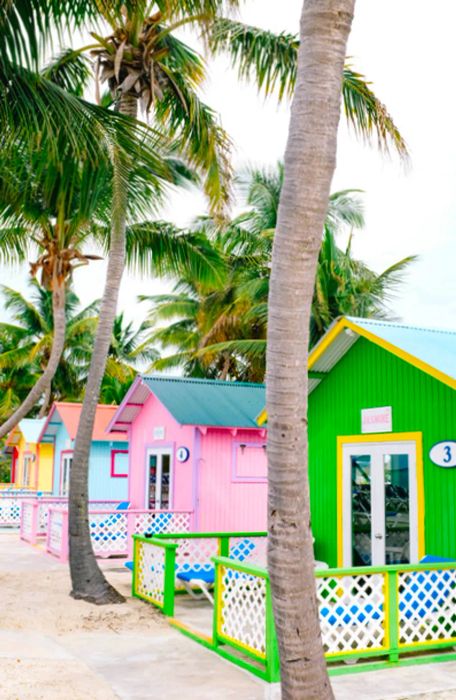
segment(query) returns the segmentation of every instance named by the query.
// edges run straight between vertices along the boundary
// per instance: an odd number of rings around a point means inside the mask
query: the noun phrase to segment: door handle
[[[383,535],[381,533],[377,533],[373,536],[377,539],[383,539]]]

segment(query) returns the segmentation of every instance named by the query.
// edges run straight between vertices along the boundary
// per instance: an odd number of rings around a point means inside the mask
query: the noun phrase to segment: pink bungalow
[[[192,529],[201,531],[266,530],[267,479],[266,474],[266,430],[258,427],[256,420],[265,405],[265,390],[264,385],[159,376],[138,376],[111,421],[107,431],[124,432],[130,445],[129,458],[129,500],[134,508],[181,510],[193,510]]]

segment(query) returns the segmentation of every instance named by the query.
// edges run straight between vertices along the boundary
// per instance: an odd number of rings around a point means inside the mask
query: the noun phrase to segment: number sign
[[[429,455],[432,462],[438,466],[448,468],[456,467],[456,441],[452,440],[447,440],[439,442],[432,446]]]
[[[176,455],[178,462],[184,462],[188,461],[190,454],[189,449],[185,447],[179,447],[176,452]]]

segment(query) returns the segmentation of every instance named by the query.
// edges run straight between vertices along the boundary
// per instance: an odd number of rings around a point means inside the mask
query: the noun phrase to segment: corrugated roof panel
[[[41,440],[46,441],[52,436],[56,434],[60,423],[63,422],[71,440],[75,440],[78,427],[82,407],[81,403],[57,402],[54,403],[41,434]],[[112,418],[117,410],[117,406],[98,404],[96,412],[92,440],[97,441],[125,441],[125,435],[114,432],[108,434],[106,430]]]
[[[309,394],[318,386],[322,379],[312,378],[309,377],[308,382],[308,392]]]
[[[257,428],[256,418],[265,405],[265,387],[261,384],[182,378],[174,378],[158,376],[143,376],[142,380],[152,393],[157,397],[180,424],[202,425],[222,427],[246,427]]]
[[[318,360],[312,365],[312,370],[323,372],[329,372],[334,366],[352,346],[355,343],[359,336],[350,329],[346,329],[340,332]]]
[[[401,350],[418,359],[451,378],[456,379],[456,332],[450,330],[416,327],[389,322],[348,317],[351,322]]]

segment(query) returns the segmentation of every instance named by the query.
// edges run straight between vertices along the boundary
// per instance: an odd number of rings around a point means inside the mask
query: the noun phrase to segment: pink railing
[[[68,497],[41,497],[23,501],[20,517],[20,537],[24,540],[36,545],[38,538],[47,536],[49,511],[52,506],[66,508],[68,505]],[[90,502],[89,507],[95,508],[99,510],[112,510],[121,502],[118,500],[95,500]]]
[[[20,527],[22,504],[28,503],[37,498],[36,492],[20,492],[2,491],[0,494],[0,527],[6,526],[9,527]]]
[[[99,557],[122,556],[132,557],[133,539],[132,534],[149,534],[186,532],[190,531],[192,511],[134,510],[103,510],[94,508],[89,510],[89,525],[92,545],[95,555]],[[68,561],[68,509],[63,507],[49,506],[48,527],[46,545],[47,552],[57,557],[62,561]]]

